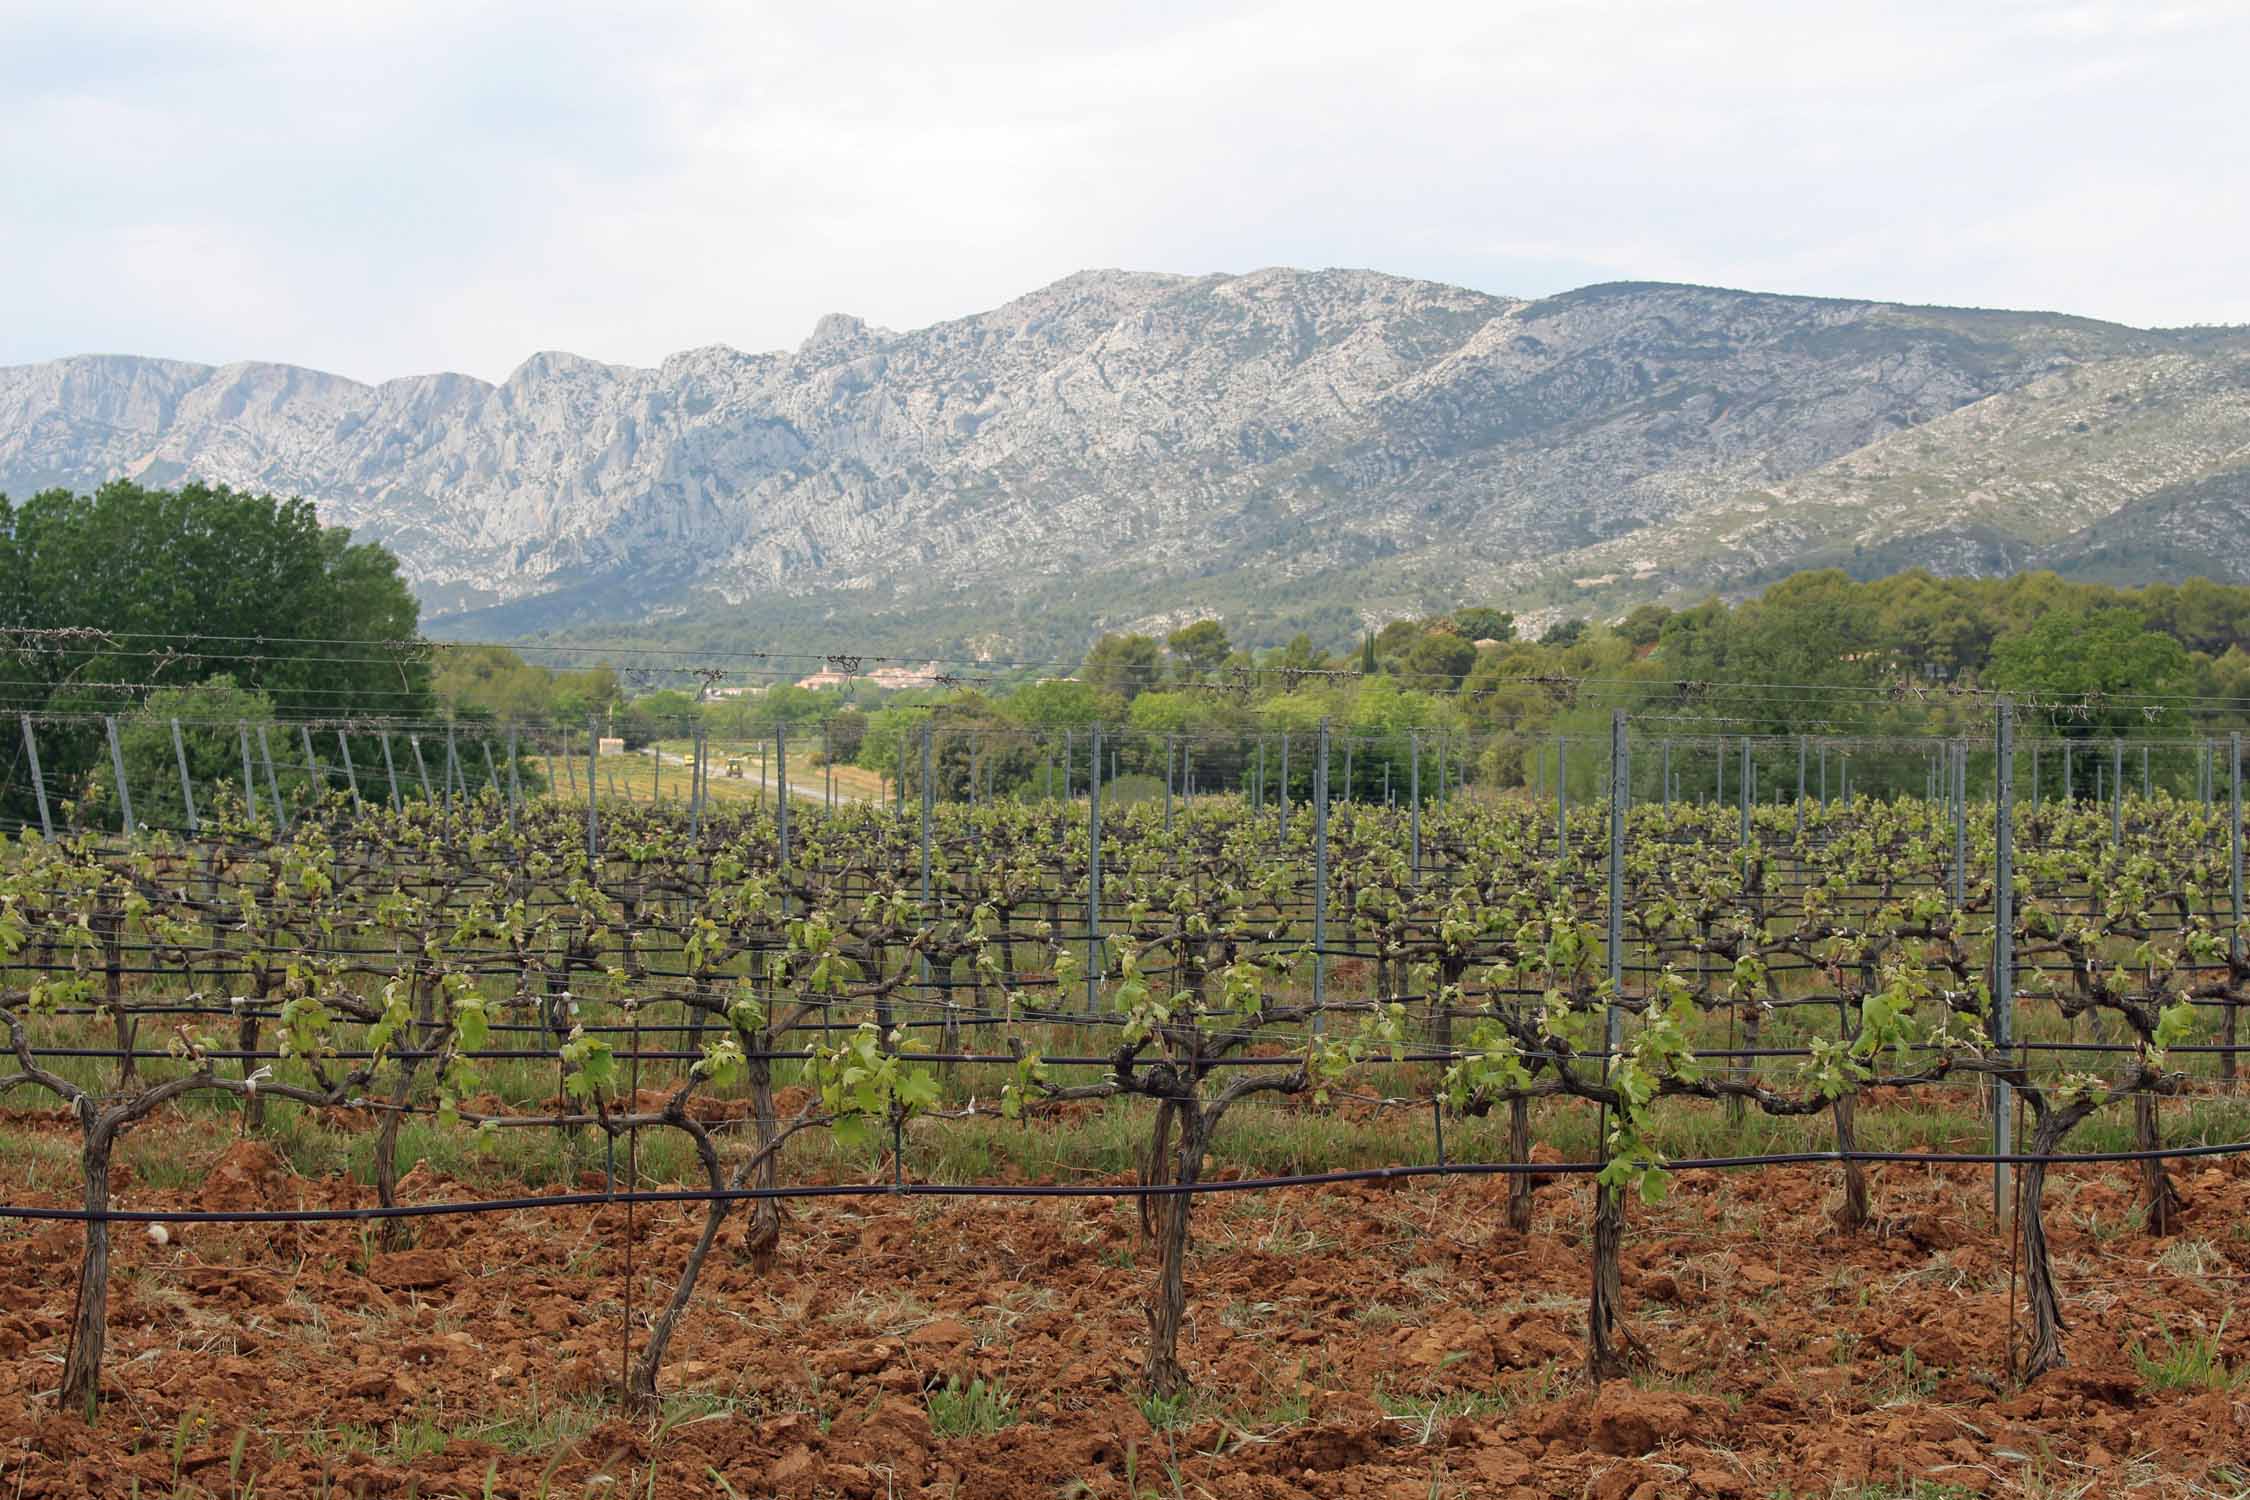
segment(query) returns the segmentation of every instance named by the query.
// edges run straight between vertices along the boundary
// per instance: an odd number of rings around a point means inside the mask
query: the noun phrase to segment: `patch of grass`
[[[73,1189],[79,1182],[79,1152],[75,1141],[60,1134],[51,1135],[26,1132],[0,1131],[0,1176],[35,1191],[62,1192]]]
[[[1388,1303],[1376,1302],[1362,1305],[1354,1310],[1353,1319],[1358,1326],[1373,1329],[1393,1328],[1400,1325],[1405,1319],[1404,1312]]]
[[[613,1415],[614,1409],[594,1397],[543,1402],[536,1387],[530,1391],[529,1410],[466,1427],[460,1435],[490,1444],[511,1454],[565,1450]]]
[[[2176,1335],[2160,1314],[2157,1321],[2162,1347],[2152,1349],[2148,1343],[2136,1338],[2127,1351],[2144,1384],[2152,1389],[2188,1391],[2231,1390],[2244,1382],[2245,1369],[2230,1370],[2221,1356],[2221,1344],[2230,1313],[2223,1316],[2217,1330],[2207,1334]]]
[[[1310,1419],[1310,1399],[1299,1392],[1289,1391],[1279,1395],[1263,1406],[1233,1408],[1220,1414],[1222,1421],[1244,1433],[1265,1434],[1297,1426]]]
[[[934,1435],[943,1438],[990,1435],[1016,1424],[1018,1417],[1012,1398],[998,1381],[988,1383],[979,1376],[963,1386],[957,1376],[951,1376],[942,1387],[933,1386],[925,1391],[925,1402]]]
[[[1939,1379],[1939,1373],[1920,1358],[1914,1349],[1908,1348],[1900,1354],[1894,1376],[1888,1364],[1879,1367],[1879,1376],[1871,1385],[1880,1405],[1903,1404],[1927,1399],[1934,1391]]]
[[[2229,1270],[2229,1260],[2222,1251],[2202,1240],[2180,1239],[2166,1246],[2155,1259],[2158,1267],[2187,1279],[2199,1279]]]
[[[1426,1446],[1442,1441],[1448,1423],[1455,1418],[1486,1415],[1503,1410],[1510,1404],[1509,1399],[1500,1392],[1460,1392],[1418,1396],[1387,1391],[1379,1386],[1374,1394],[1376,1402],[1391,1420],[1405,1428],[1416,1444]]]
[[[1151,1428],[1159,1432],[1168,1432],[1187,1425],[1193,1414],[1193,1398],[1191,1393],[1184,1392],[1169,1398],[1146,1393],[1136,1399],[1136,1406]]]

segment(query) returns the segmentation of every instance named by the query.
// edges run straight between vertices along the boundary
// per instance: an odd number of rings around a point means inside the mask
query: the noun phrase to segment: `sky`
[[[852,3],[848,0],[495,4],[442,0],[286,4],[0,0],[0,365],[92,352],[293,362],[370,380],[450,368],[497,380],[538,349],[643,365],[695,345],[792,348],[831,310],[901,329],[980,311],[1084,267],[1233,273],[1270,265],[1361,266],[1529,297],[1605,280],[1672,280],[1801,293],[2066,311],[2144,325],[2250,321],[2250,135],[2234,102],[2250,47],[2250,3],[1849,0],[1483,0]]]

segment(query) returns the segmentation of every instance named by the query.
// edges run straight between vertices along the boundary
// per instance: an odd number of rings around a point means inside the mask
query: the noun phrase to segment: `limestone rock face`
[[[1272,269],[1223,277],[1084,271],[983,314],[900,334],[832,313],[794,351],[753,354],[711,345],[638,369],[556,352],[535,354],[500,384],[441,374],[368,385],[297,367],[87,356],[0,370],[0,491],[196,478],[314,498],[325,517],[395,549],[431,617],[485,610],[519,627],[553,619],[636,619],[707,608],[773,609],[777,601],[1002,602],[1129,599],[1151,611],[1250,610],[1299,579],[1360,608],[1473,596],[1530,612],[1606,613],[1667,592],[1747,587],[1791,566],[1830,562],[1985,571],[2053,559],[2090,573],[2242,570],[2250,462],[2250,330],[2143,331],[2054,315],[1933,309],[1650,284],[1611,284],[1528,302],[1367,271]]]

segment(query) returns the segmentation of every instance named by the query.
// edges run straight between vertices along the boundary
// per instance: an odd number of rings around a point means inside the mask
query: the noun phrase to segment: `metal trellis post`
[[[1411,861],[1411,873],[1414,883],[1418,885],[1421,872],[1422,858],[1421,823],[1421,801],[1419,791],[1419,744],[1418,731],[1411,731],[1410,736],[1410,775],[1409,782]]]
[[[2230,793],[2229,798],[2229,838],[2231,909],[2229,950],[2230,956],[2230,989],[2234,973],[2239,971],[2243,955],[2242,928],[2244,913],[2244,869],[2241,767],[2242,757],[2242,734],[2234,731],[2229,738]],[[2231,1084],[2236,1076],[2236,1054],[2234,1048],[2237,1031],[2238,1010],[2231,996],[2226,1003],[2224,1021],[2226,1050],[2221,1054],[2221,1075]]]
[[[1994,845],[1994,915],[1991,1036],[1998,1050],[2004,1054],[2013,1040],[2013,879],[2014,729],[2012,700],[2002,696],[1997,705],[1996,744],[1996,799]],[[2001,1158],[2013,1153],[2012,1088],[2006,1079],[1994,1076],[1992,1097],[1994,1153]],[[1995,1215],[2006,1225],[2013,1222],[2010,1164],[1994,1164]]]
[[[1623,709],[1613,709],[1611,744],[1606,958],[1611,1000],[1605,1011],[1605,1076],[1621,1046],[1623,1013],[1616,1001],[1622,984],[1623,954],[1624,875],[1630,768],[1626,713]]]
[[[187,829],[191,834],[199,831],[199,823],[180,723],[175,717],[170,722],[170,729],[180,780]]]
[[[114,716],[105,716],[104,721],[116,782],[124,832],[129,837],[134,836],[137,831],[116,723]]]
[[[1312,975],[1313,1029],[1316,1034],[1325,1028],[1322,1010],[1325,1000],[1325,952],[1328,869],[1328,769],[1330,734],[1327,720],[1320,725],[1316,759],[1314,797],[1315,843],[1313,907],[1313,962]]]
[[[392,807],[395,813],[401,810],[402,804],[388,730],[380,732],[380,740]],[[245,765],[248,766],[247,743],[245,739]]]
[[[2112,739],[2112,763],[2110,781],[2113,843],[2121,847],[2123,840],[2123,808],[2124,804],[2123,757],[2123,743],[2121,739]]]
[[[324,796],[326,789],[326,772],[318,763],[308,725],[301,723],[300,728],[302,747],[306,755],[308,775],[316,781],[318,788],[317,796]]]
[[[694,763],[691,769],[690,810],[691,839],[699,839],[702,808],[708,794],[709,776],[708,728],[700,723],[695,726],[691,747]]]
[[[267,729],[263,724],[258,727],[258,739],[260,754],[264,763],[270,795],[275,809],[277,824],[281,831],[286,833],[292,824],[278,784]]]
[[[1167,735],[1165,743],[1165,784],[1164,829],[1167,834],[1172,833],[1174,820],[1174,788],[1173,779],[1176,748],[1175,736]]]
[[[1739,859],[1743,882],[1748,883],[1751,865],[1753,774],[1752,746],[1749,736],[1743,735],[1740,742],[1739,796],[1740,800],[1738,839]]]
[[[786,723],[777,722],[774,730],[775,778],[777,793],[777,838],[779,870],[786,877],[790,854],[790,814],[786,756]]]
[[[1965,904],[1966,822],[1965,811],[1967,746],[1957,742],[1950,747],[1949,781],[1954,823],[1952,886],[1952,900],[1957,914]]]
[[[1288,816],[1290,803],[1289,762],[1290,736],[1286,731],[1281,735],[1280,760],[1279,838],[1286,843]]]
[[[1558,858],[1567,864],[1569,853],[1567,818],[1567,738],[1558,736],[1556,743],[1556,770],[1555,787]]]
[[[1100,775],[1101,727],[1097,721],[1092,730],[1089,787],[1089,830],[1087,973],[1087,1009],[1090,1014],[1096,1009],[1101,968],[1100,952],[1101,934],[1101,779]]]
[[[254,822],[258,816],[259,796],[254,771],[247,725],[238,720],[238,729],[243,775],[243,784],[248,817]]]
[[[337,734],[341,760],[346,772],[348,785],[356,808],[365,805],[356,777],[356,769],[350,753],[346,730],[338,729]]]
[[[920,921],[928,926],[936,925],[932,911],[932,855],[935,789],[932,773],[934,725],[929,717],[922,722],[919,746],[919,831]],[[926,987],[930,980],[931,969],[926,952],[917,959],[920,982]]]
[[[598,859],[597,767],[599,750],[600,728],[598,715],[590,714],[588,722],[589,738],[589,770],[587,790],[586,844],[589,865],[594,866]],[[598,867],[590,872],[590,877],[598,880]]]
[[[50,810],[42,775],[31,717],[27,712],[19,715],[27,760],[43,837],[52,839],[53,833]]]

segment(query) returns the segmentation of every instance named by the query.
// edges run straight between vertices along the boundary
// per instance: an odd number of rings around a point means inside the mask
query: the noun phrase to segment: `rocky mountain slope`
[[[1323,605],[1331,622],[1472,598],[1528,609],[1610,612],[1643,597],[1744,587],[1803,563],[1989,570],[2044,561],[2101,573],[2241,570],[2250,465],[2250,330],[2142,331],[2062,316],[1907,307],[1649,284],[1606,285],[1530,302],[1362,271],[1267,270],[1236,277],[1082,272],[990,312],[901,334],[832,314],[793,352],[691,349],[650,370],[540,353],[498,385],[449,374],[363,384],[295,367],[91,356],[0,370],[0,491],[195,477],[315,497],[328,518],[391,545],[444,629],[509,632],[602,621],[699,636],[873,642],[896,638],[1059,646],[1092,626],[1212,609],[1286,624]]]

